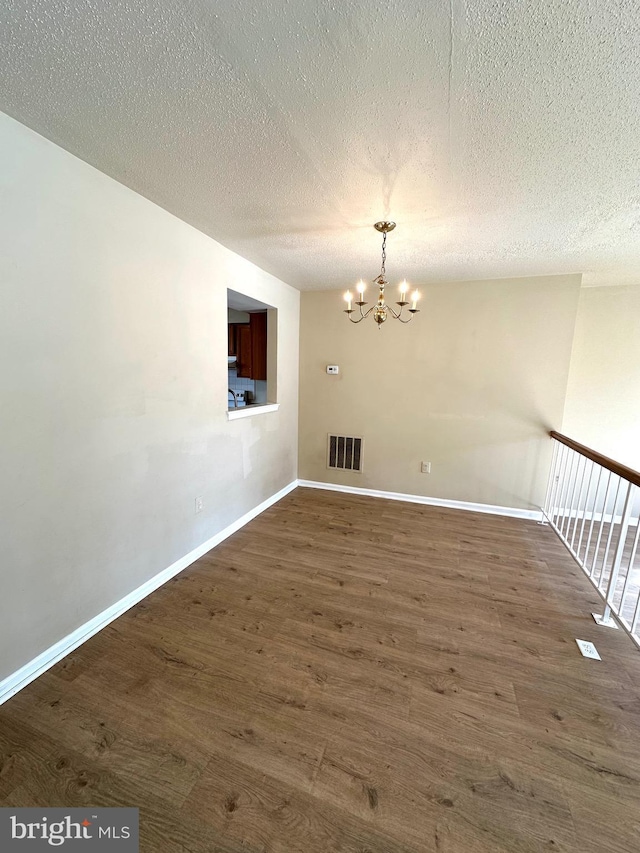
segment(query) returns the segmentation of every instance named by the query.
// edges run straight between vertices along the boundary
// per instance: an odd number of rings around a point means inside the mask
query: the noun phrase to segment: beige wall
[[[0,680],[297,478],[299,293],[13,120],[0,114],[0,156],[3,162],[0,269],[0,540],[1,544]],[[278,412],[227,422],[227,287],[278,308]],[[204,512],[194,514],[196,496],[204,498]]]
[[[566,405],[562,431],[578,441],[640,471],[640,285],[586,288],[581,291],[576,329],[572,353]]]
[[[544,432],[561,425],[580,284],[580,275],[453,283],[423,287],[422,312],[406,327],[390,319],[379,331],[371,318],[356,327],[347,322],[340,291],[302,293],[301,326],[299,476],[304,479],[442,498],[521,508],[535,508],[543,501],[550,444]],[[364,436],[364,471],[360,474],[330,471],[326,467],[327,432]],[[336,363],[341,367],[338,377],[326,375],[325,366]],[[420,461],[432,462],[432,474],[420,474]]]

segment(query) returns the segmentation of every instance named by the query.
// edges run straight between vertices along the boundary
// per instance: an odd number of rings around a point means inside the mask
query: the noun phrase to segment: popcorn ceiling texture
[[[0,109],[294,286],[307,290],[340,287],[377,273],[380,240],[370,225],[384,216],[396,219],[399,228],[390,236],[388,270],[392,281],[405,275],[412,283],[581,272],[584,285],[640,283],[640,7],[635,0],[545,0],[533,3],[492,0],[387,0],[383,2],[275,0],[134,0],[5,0],[0,11],[0,38],[4,54]]]

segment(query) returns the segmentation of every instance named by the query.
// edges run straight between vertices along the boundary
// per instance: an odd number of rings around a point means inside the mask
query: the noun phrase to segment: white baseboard
[[[330,483],[304,480],[298,480],[298,485],[303,487],[335,491],[351,494],[355,494],[446,508],[513,517],[528,520],[540,521],[542,517],[542,510],[529,510],[516,508],[436,498],[371,489],[338,485]]]
[[[454,509],[507,516],[537,521],[541,519],[541,511],[434,498],[430,497],[339,485],[315,481],[295,480],[189,553],[156,575],[46,650],[15,672],[0,682],[0,705],[6,701],[110,623],[208,552],[297,487],[315,488]]]
[[[296,488],[299,483],[295,480],[189,553],[156,575],[46,650],[11,675],[0,681],[0,704],[6,701],[99,631],[223,541]]]

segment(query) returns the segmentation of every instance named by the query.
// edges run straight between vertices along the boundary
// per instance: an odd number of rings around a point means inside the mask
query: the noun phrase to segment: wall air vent
[[[327,461],[327,467],[331,469],[346,470],[361,472],[362,468],[363,437],[346,436],[330,434],[328,436]]]

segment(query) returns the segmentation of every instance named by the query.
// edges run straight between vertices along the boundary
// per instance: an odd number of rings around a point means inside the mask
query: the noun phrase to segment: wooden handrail
[[[549,434],[552,438],[556,440],[619,476],[637,486],[640,486],[640,473],[597,452],[577,442],[562,434],[552,430]]]

